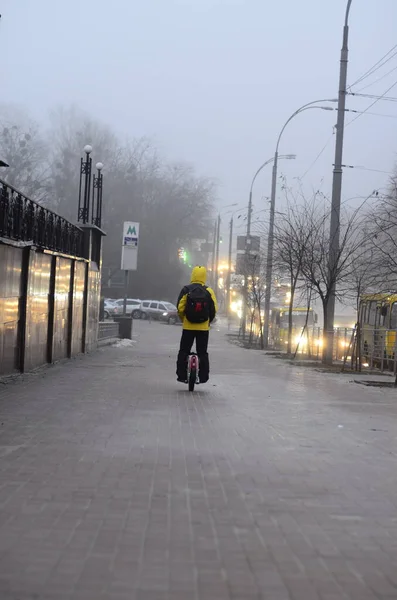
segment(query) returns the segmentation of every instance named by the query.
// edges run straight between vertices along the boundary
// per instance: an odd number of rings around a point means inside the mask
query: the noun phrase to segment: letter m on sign
[[[135,226],[129,226],[127,231],[127,235],[136,235],[136,231]]]

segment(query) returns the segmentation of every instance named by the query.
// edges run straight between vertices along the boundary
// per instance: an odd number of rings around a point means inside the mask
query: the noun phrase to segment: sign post
[[[125,272],[124,281],[124,292],[123,315],[124,317],[126,314],[129,278],[129,271],[136,271],[137,269],[139,238],[139,223],[135,222],[124,222],[123,227],[122,249],[121,264],[121,269]]]
[[[124,276],[124,290],[123,309],[123,316],[126,316],[127,310],[128,286],[129,288],[129,271],[125,269]]]

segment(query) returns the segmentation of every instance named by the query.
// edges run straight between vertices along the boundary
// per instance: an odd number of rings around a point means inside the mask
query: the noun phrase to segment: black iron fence
[[[0,236],[18,241],[31,242],[36,246],[74,256],[83,257],[83,234],[81,229],[57,214],[25,196],[7,183],[0,179]]]

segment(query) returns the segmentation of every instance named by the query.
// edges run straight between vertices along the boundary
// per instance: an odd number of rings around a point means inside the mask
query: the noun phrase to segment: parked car
[[[160,321],[164,321],[171,325],[173,325],[179,322],[180,322],[179,316],[177,311],[177,307],[171,303],[165,302],[164,302],[160,305],[164,305],[166,310],[159,315],[159,319]]]
[[[144,319],[150,318],[156,320],[162,320],[172,324],[176,323],[178,319],[177,311],[176,307],[167,301],[149,300],[141,301],[140,307],[133,312],[133,317]]]
[[[140,307],[141,301],[140,299],[135,299],[127,298],[126,309],[126,314],[134,316],[133,314],[135,309]],[[122,315],[124,306],[124,299],[119,299],[114,302],[114,306],[110,308],[110,312],[111,316],[116,315]]]
[[[115,305],[116,300],[108,299],[108,298],[104,300],[104,317],[105,319],[109,319],[114,313]]]

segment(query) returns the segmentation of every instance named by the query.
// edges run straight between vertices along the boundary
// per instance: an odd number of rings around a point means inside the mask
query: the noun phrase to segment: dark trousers
[[[201,383],[205,383],[209,378],[209,358],[207,353],[209,336],[209,331],[193,330],[183,330],[181,338],[180,347],[177,360],[177,377],[181,379],[186,379],[187,367],[187,358],[191,351],[195,339],[196,341],[196,351],[199,358],[199,374]]]

